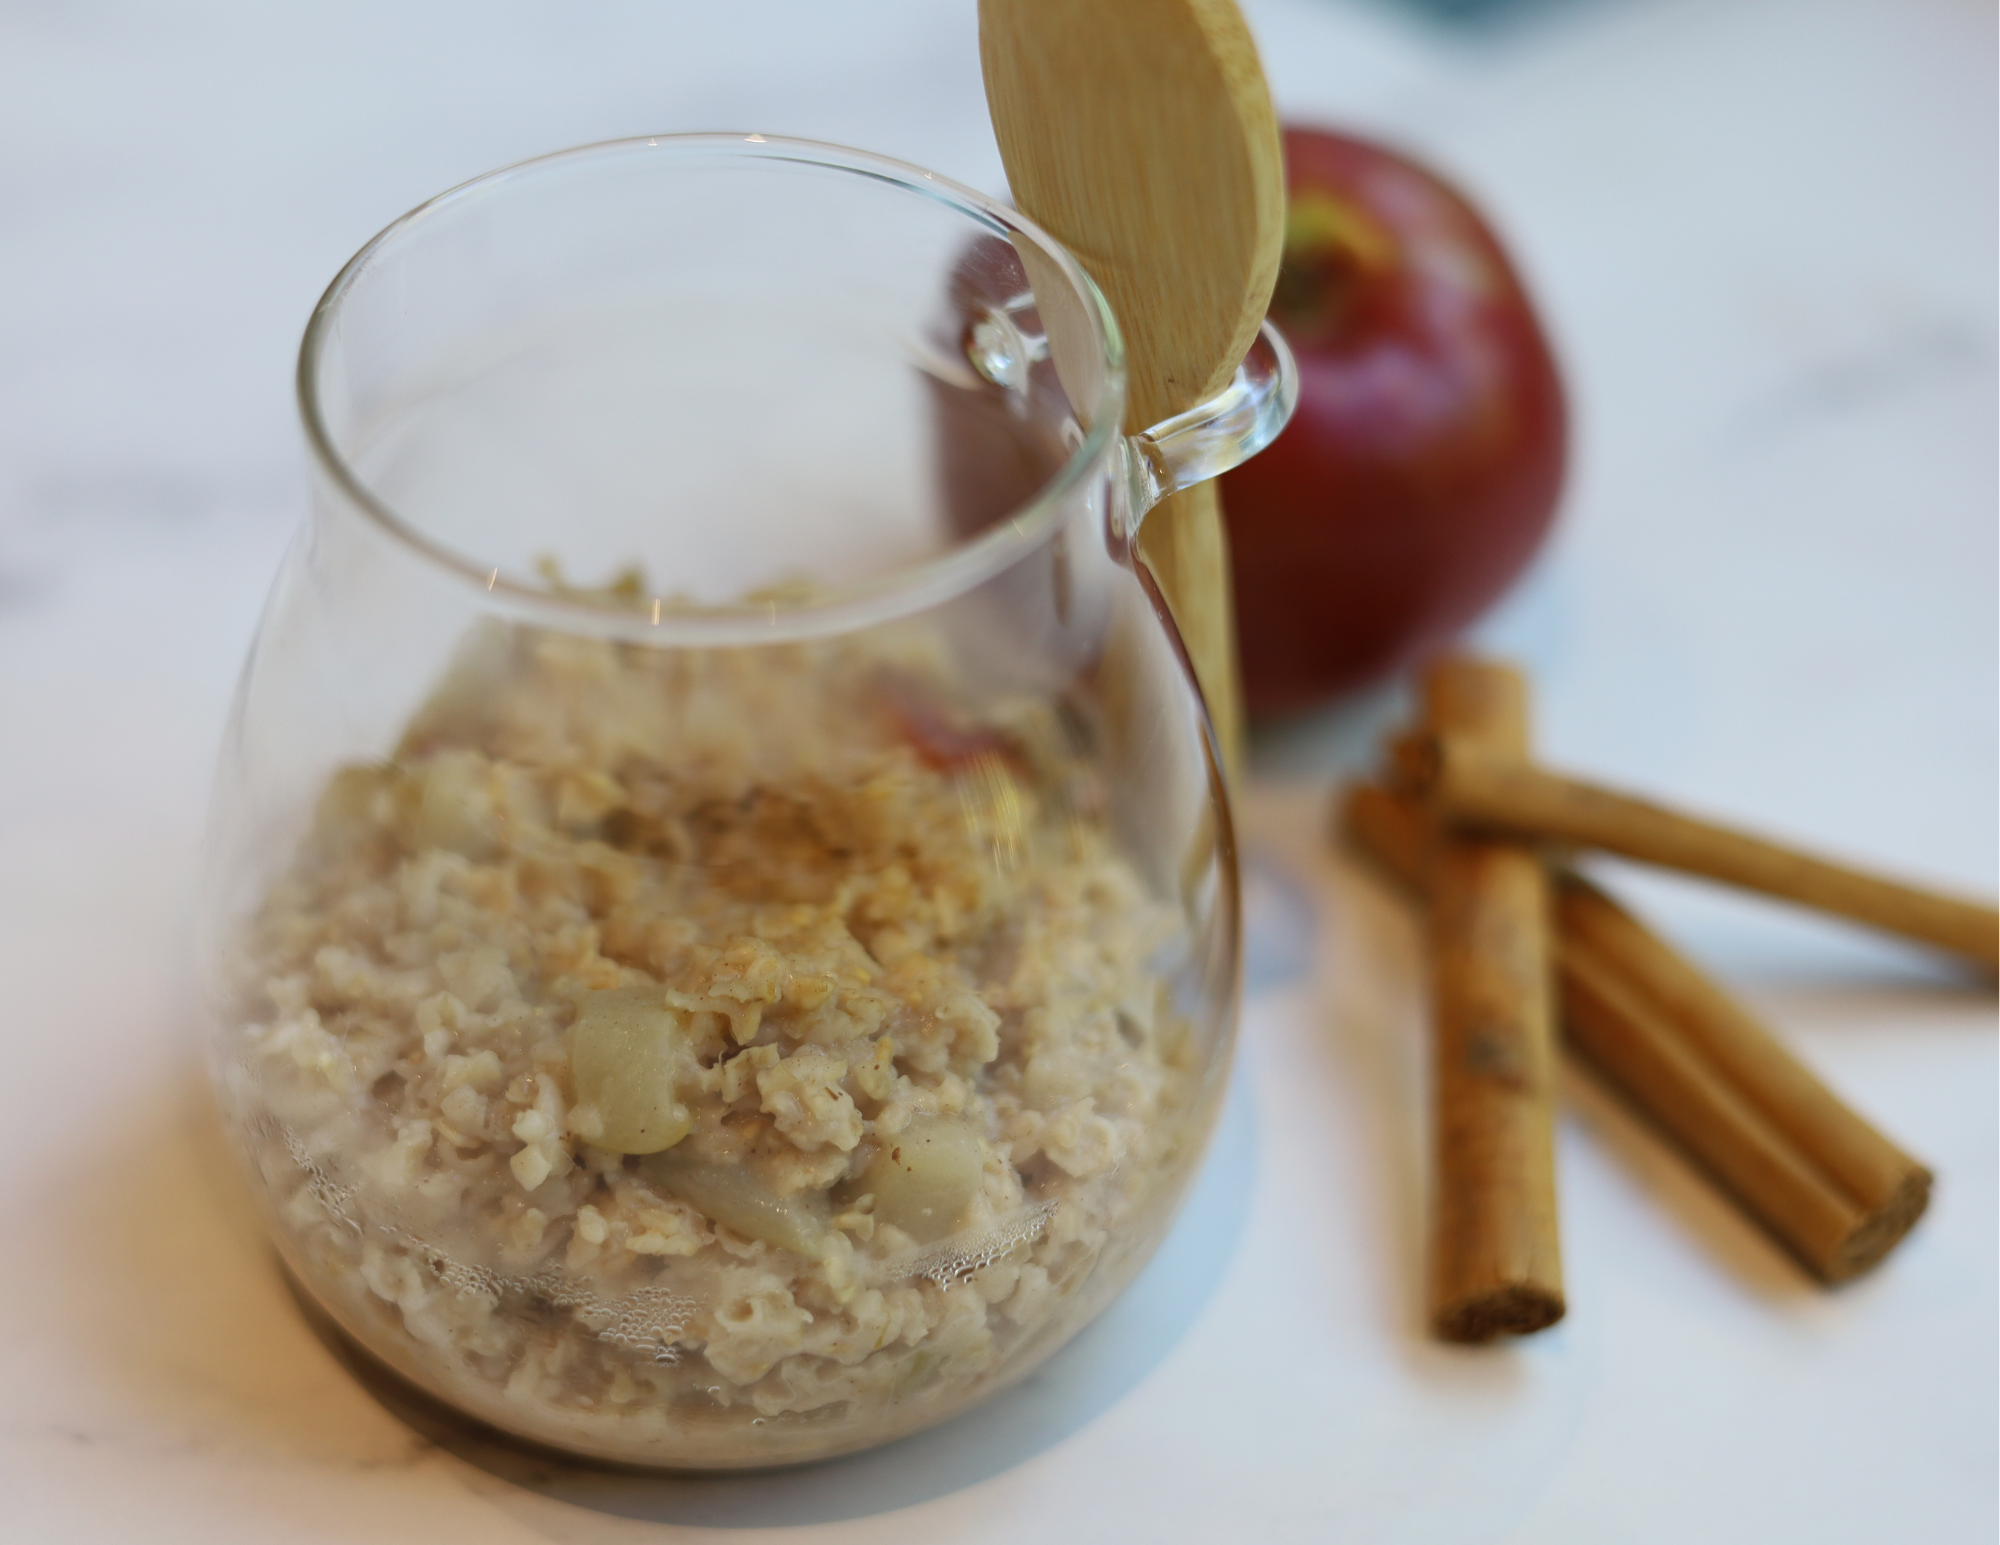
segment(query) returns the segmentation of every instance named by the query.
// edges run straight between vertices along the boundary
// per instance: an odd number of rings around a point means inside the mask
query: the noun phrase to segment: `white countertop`
[[[972,0],[555,5],[48,0],[0,10],[0,969],[10,1067],[0,1089],[0,1540],[32,1542],[1000,1541],[1549,1542],[1991,1541],[1997,1524],[1995,1002],[1899,947],[1693,887],[1643,878],[1626,892],[1752,999],[1829,1078],[1942,1177],[1930,1216],[1877,1274],[1823,1293],[1595,1084],[1570,1075],[1558,1144],[1571,1316],[1543,1337],[1484,1352],[1439,1348],[1421,1335],[1422,1011],[1410,921],[1320,841],[1329,776],[1391,707],[1377,699],[1265,741],[1247,801],[1251,965],[1240,1066],[1224,1128],[1188,1214],[1135,1290],[1026,1387],[953,1424],[883,1452],[788,1475],[728,1481],[617,1479],[415,1435],[365,1392],[306,1329],[241,1210],[201,1093],[189,921],[207,778],[236,668],[302,495],[288,385],[293,347],[316,292],[367,235],[426,194],[519,156],[620,133],[732,127],[807,134],[898,154],[991,189],[1002,182],[979,91]],[[1556,330],[1578,409],[1579,459],[1557,541],[1485,635],[1534,667],[1550,757],[1890,868],[1990,893],[1996,857],[1995,15],[1976,0],[1571,0],[1501,33],[1452,33],[1380,0],[1257,0],[1248,6],[1282,110],[1400,138],[1459,175],[1507,230]]]

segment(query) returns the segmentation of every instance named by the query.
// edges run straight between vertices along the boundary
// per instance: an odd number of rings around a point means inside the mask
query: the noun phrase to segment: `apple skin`
[[[1434,174],[1389,150],[1341,134],[1291,127],[1284,134],[1289,204],[1285,261],[1270,313],[1298,357],[1301,390],[1294,418],[1271,446],[1221,479],[1248,706],[1259,717],[1298,712],[1374,682],[1441,647],[1500,595],[1537,549],[1555,515],[1566,462],[1567,411],[1556,364],[1524,288],[1491,230],[1466,200]]]

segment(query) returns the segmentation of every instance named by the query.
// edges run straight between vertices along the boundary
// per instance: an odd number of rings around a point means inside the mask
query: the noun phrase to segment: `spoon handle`
[[[1218,486],[1212,479],[1168,497],[1147,519],[1140,532],[1139,551],[1169,604],[1209,712],[1228,781],[1233,787],[1240,779],[1245,733],[1241,703],[1228,542],[1224,528]]]

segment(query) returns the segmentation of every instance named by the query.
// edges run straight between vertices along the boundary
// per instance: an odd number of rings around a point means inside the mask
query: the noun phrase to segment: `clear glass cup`
[[[389,226],[342,270],[309,322],[298,368],[313,508],[279,575],[243,678],[217,778],[206,911],[216,1086],[289,1273],[350,1339],[401,1376],[492,1427],[593,1458],[714,1469],[804,1461],[885,1441],[941,1419],[1023,1376],[1122,1290],[1162,1237],[1213,1123],[1234,1031],[1240,937],[1235,853],[1209,725],[1167,612],[1133,552],[1139,518],[1164,492],[1230,466],[1276,435],[1294,393],[1289,358],[1269,336],[1218,400],[1144,436],[1122,436],[1123,363],[1116,323],[1074,260],[1012,211],[913,167],[833,147],[749,135],[628,140],[550,156],[467,183]]]

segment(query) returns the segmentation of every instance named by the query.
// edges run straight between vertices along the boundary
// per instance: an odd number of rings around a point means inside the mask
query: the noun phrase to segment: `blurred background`
[[[16,1060],[0,1097],[0,1222],[18,1263],[1,1286],[0,1388],[68,1391],[1,1439],[0,1524],[18,1538],[120,1538],[113,1493],[137,1476],[174,1498],[192,1538],[342,1539],[340,1505],[400,1537],[389,1494],[422,1499],[439,1537],[593,1538],[580,1510],[524,1511],[499,1481],[330,1485],[374,1463],[421,1466],[355,1407],[298,1443],[245,1436],[261,1413],[340,1396],[251,1250],[222,1268],[160,1219],[212,1208],[185,1108],[194,1034],[186,933],[208,772],[265,586],[305,506],[290,372],[316,296],[357,246],[412,204],[487,169],[568,144],[649,132],[739,128],[830,139],[909,159],[991,192],[1005,188],[981,93],[974,0],[603,0],[587,5],[495,0],[0,0],[0,990]],[[1978,0],[1245,0],[1282,118],[1378,135],[1436,164],[1474,196],[1508,240],[1555,336],[1575,410],[1575,460],[1555,540],[1480,636],[1532,666],[1551,758],[1892,869],[1990,893],[2000,832],[1996,569],[1996,16]],[[1330,1163],[1313,1308],[1262,1301],[1264,1211],[1218,1236],[1206,1289],[1150,1364],[1154,1413],[1098,1419],[1063,1474],[1137,1487],[1175,1440],[1143,1424],[1232,1409],[1227,1351],[1190,1353],[1216,1315],[1357,1319],[1325,1373],[1380,1417],[1381,1465],[1315,1470],[1317,1419],[1233,1417],[1230,1465],[1160,1490],[1164,1532],[1254,1517],[1265,1539],[1312,1540],[1341,1523],[1376,1539],[1991,1539],[1994,1485],[1994,1125],[1991,1003],[1892,945],[1665,881],[1633,889],[1708,961],[1736,978],[1948,1178],[1938,1208],[1892,1274],[1832,1300],[1800,1296],[1758,1246],[1588,1092],[1562,1140],[1579,1273],[1597,1302],[1534,1360],[1438,1364],[1400,1317],[1406,1285],[1366,1268],[1409,1167],[1369,1168],[1417,1119],[1380,1117],[1360,1148],[1321,1153],[1314,1111],[1274,1089],[1275,1068],[1338,1019],[1341,1056],[1310,1062],[1338,1111],[1415,1095],[1380,1040],[1416,1000],[1411,970],[1356,959],[1371,913],[1317,845],[1328,776],[1395,707],[1382,693],[1263,736],[1247,801],[1253,956],[1243,1094],[1259,1111],[1259,1165]],[[1002,1466],[956,1503],[910,1504],[912,1530],[1054,1527]],[[155,1187],[140,1210],[91,1145],[143,1134]],[[1438,1490],[1400,1459],[1454,1443],[1463,1484]],[[187,1286],[137,1312],[128,1284],[150,1270]],[[255,1364],[232,1360],[224,1314],[260,1337]],[[1504,1440],[1513,1393],[1543,1402]],[[1671,1485],[1661,1453],[1703,1486]],[[1350,981],[1383,994],[1360,1014]]]
[[[1795,828],[1836,834],[1855,820],[1822,770],[1880,743],[1905,748],[1862,790],[1885,853],[1939,877],[1981,882],[1995,846],[1994,347],[1994,15],[1975,0],[1254,0],[1248,5],[1282,117],[1354,128],[1417,152],[1468,188],[1510,242],[1557,338],[1577,418],[1576,451],[1559,537],[1492,635],[1543,671],[1553,748],[1589,748],[1605,774],[1781,807]],[[468,176],[551,148],[646,131],[741,128],[827,138],[904,157],[990,191],[1005,188],[981,95],[972,0],[765,1],[755,4],[306,4],[11,0],[0,22],[0,627],[77,625],[36,650],[116,654],[82,677],[138,715],[172,715],[177,733],[157,734],[149,830],[179,830],[204,777],[211,736],[179,731],[193,715],[215,727],[266,576],[303,504],[289,374],[304,316],[346,256],[397,213]],[[1330,752],[1319,725],[1264,747],[1268,768],[1310,773]],[[1,687],[20,723],[19,693],[69,692],[47,668]],[[67,786],[101,759],[60,753],[43,772]],[[9,757],[11,779],[42,758],[30,740]]]

